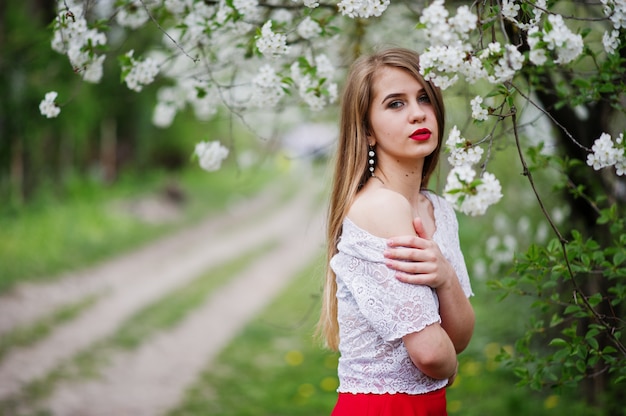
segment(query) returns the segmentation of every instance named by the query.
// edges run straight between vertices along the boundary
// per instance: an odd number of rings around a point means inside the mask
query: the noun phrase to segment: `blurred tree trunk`
[[[117,178],[117,124],[115,118],[106,118],[101,122],[100,137],[101,135],[100,163],[104,181],[108,184],[112,183]]]

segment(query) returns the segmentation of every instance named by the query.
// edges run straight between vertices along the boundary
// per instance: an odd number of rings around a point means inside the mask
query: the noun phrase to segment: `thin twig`
[[[544,109],[536,103],[527,95],[522,92],[521,89],[516,86],[512,83],[509,83],[524,99],[531,104],[541,112],[544,114],[565,133],[570,140],[580,148],[585,151],[590,152],[591,150],[577,141],[570,132],[551,115],[548,111]]]
[[[532,189],[540,206],[542,212],[562,244],[567,244],[568,241],[563,237],[555,223],[552,219],[545,206],[541,197],[540,196],[530,170],[526,162],[522,149],[519,137],[519,133],[517,127],[517,119],[516,108],[512,106],[511,113],[514,136],[518,153],[523,169],[523,175],[527,177],[530,183]]]
[[[200,59],[193,57],[185,51],[185,49],[173,38],[169,34],[160,24],[155,18],[150,11],[147,6],[144,0],[139,0],[148,15],[152,21],[157,27],[160,31],[164,33],[182,53],[190,59],[196,64]]]

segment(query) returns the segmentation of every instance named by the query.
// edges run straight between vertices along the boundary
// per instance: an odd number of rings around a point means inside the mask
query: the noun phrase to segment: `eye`
[[[430,103],[430,99],[428,95],[427,94],[423,94],[418,97],[418,102],[421,103]]]
[[[389,102],[388,107],[388,108],[395,109],[402,107],[405,104],[400,100],[396,100]]]

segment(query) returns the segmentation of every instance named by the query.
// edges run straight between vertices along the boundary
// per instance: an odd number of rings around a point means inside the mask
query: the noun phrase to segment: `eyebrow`
[[[382,104],[389,100],[390,99],[398,98],[399,97],[403,97],[407,95],[406,93],[393,93],[389,94],[382,99],[381,104]],[[422,89],[418,90],[418,96],[422,94],[422,93],[426,93],[426,91],[424,88],[420,88]]]

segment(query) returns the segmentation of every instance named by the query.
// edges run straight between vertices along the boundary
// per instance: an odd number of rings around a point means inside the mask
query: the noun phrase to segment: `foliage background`
[[[483,397],[486,414],[514,414],[515,409],[538,413],[558,408],[560,413],[587,414],[583,405],[573,409],[562,403],[581,397],[607,414],[623,414],[624,358],[609,348],[605,327],[593,327],[593,306],[611,306],[616,338],[623,340],[624,246],[623,207],[602,183],[586,180],[595,174],[565,147],[542,136],[536,147],[529,147],[526,155],[539,192],[554,223],[563,229],[563,240],[554,240],[548,221],[541,214],[513,145],[499,140],[490,168],[499,173],[506,195],[500,206],[481,219],[462,218],[462,243],[474,278],[478,316],[477,333],[463,361],[467,375],[451,393],[451,406],[463,397],[463,391]],[[172,177],[179,188],[194,175],[186,176],[194,142],[224,136],[241,156],[250,148],[263,159],[267,151],[274,151],[274,144],[255,141],[224,112],[205,124],[183,114],[168,131],[156,129],[149,122],[157,83],[140,95],[128,90],[116,77],[107,77],[98,85],[84,84],[71,71],[66,59],[49,48],[50,33],[44,29],[54,16],[52,2],[30,0],[22,2],[0,3],[0,223],[4,238],[0,246],[0,287],[8,288],[21,279],[33,279],[71,267],[55,248],[66,244],[82,248],[79,256],[86,264],[170,230],[135,230],[112,218],[108,224],[101,213],[84,213],[84,221],[72,221],[74,241],[38,246],[33,244],[69,228],[67,220],[56,220],[54,208],[72,205],[96,207],[122,195],[165,189]],[[587,61],[570,84],[565,76],[554,84],[547,83],[543,92],[557,112],[607,99],[623,100],[623,58],[617,57],[589,81],[584,82],[594,68]],[[591,301],[591,309],[578,302],[571,303],[572,285],[578,281],[563,273],[562,245],[567,240],[579,284],[601,273],[613,284],[609,289],[587,286],[580,292]],[[63,117],[46,121],[36,109],[51,80],[71,105],[64,109]],[[466,125],[466,131],[480,133],[480,128],[466,124],[469,91],[461,87],[448,99],[450,124]],[[566,117],[577,132],[588,132],[599,125]],[[119,229],[128,242],[103,251],[103,241],[121,238],[114,232]],[[608,121],[617,132],[623,127],[623,105]],[[599,364],[600,375],[611,375],[600,384],[589,382]],[[547,78],[540,70],[527,73],[529,83]],[[108,60],[104,71],[119,72],[115,61]],[[229,174],[236,174],[240,160],[235,154]],[[132,39],[138,45],[149,41],[151,33]],[[512,127],[503,125],[497,134],[510,136]],[[225,176],[211,185],[216,188],[229,182]],[[198,186],[186,194],[199,195]],[[486,385],[501,394],[485,392]],[[521,379],[524,389],[513,387]],[[551,150],[547,154],[539,151],[541,147]],[[41,262],[29,261],[43,255]],[[40,235],[29,226],[35,224]],[[442,172],[439,189],[446,174]]]

